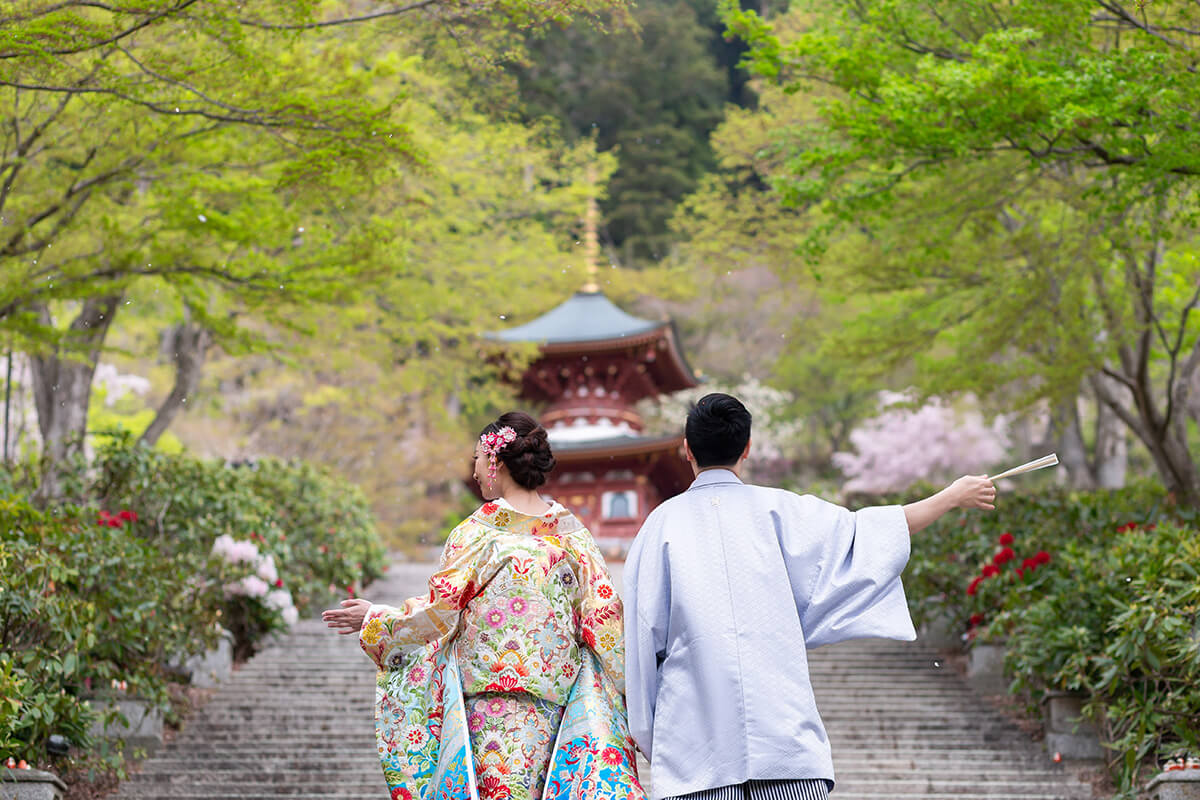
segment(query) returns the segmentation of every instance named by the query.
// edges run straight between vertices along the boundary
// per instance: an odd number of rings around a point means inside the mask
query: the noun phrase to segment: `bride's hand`
[[[340,604],[341,608],[325,610],[322,614],[322,619],[329,627],[344,635],[351,634],[356,634],[360,631],[368,609],[371,604],[368,600],[358,598],[343,600]]]

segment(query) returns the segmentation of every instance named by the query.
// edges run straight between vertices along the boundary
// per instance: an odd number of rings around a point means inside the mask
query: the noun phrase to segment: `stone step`
[[[268,800],[273,797],[303,800],[377,800],[387,795],[376,754],[373,718],[375,670],[352,637],[335,637],[316,619],[304,620],[236,672],[200,712],[187,721],[178,737],[125,782],[114,800]],[[979,698],[937,652],[917,643],[866,641],[821,648],[809,654],[814,688],[833,746],[838,779],[836,800],[1091,800],[1090,786],[1048,761],[1042,747]],[[367,594],[371,599],[400,604],[406,597],[423,593],[433,564],[399,563]],[[646,785],[654,783],[643,760],[641,769]]]

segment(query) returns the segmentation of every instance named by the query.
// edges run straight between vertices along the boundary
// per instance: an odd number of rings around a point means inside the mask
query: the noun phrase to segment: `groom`
[[[955,507],[992,509],[996,490],[986,477],[963,477],[931,497],[909,505],[868,508],[853,512],[810,496],[742,483],[738,473],[750,450],[751,415],[740,401],[726,394],[707,394],[688,411],[684,448],[697,478],[688,490],[652,511],[628,554],[625,566],[626,683],[629,727],[640,748],[651,761],[653,797],[695,800],[820,800],[827,797],[834,777],[830,746],[817,710],[807,668],[807,648],[858,638],[877,637],[911,641],[915,636],[899,576],[909,556],[909,537]]]

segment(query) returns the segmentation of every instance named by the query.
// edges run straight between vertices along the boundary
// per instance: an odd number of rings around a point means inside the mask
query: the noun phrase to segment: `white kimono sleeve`
[[[810,648],[859,638],[882,638],[910,641],[916,637],[900,577],[910,554],[910,532],[901,506],[870,507],[853,512],[810,496],[800,497],[799,519],[784,521],[780,539],[797,603],[806,645]]]
[[[648,760],[651,756],[660,662],[665,655],[670,603],[670,578],[667,558],[652,515],[647,521],[628,552],[624,568],[624,593],[626,706],[630,733]]]

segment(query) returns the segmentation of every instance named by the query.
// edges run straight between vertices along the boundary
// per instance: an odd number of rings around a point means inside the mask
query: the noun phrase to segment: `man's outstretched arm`
[[[951,510],[957,508],[973,508],[993,510],[996,496],[995,486],[987,476],[963,476],[944,489],[929,497],[903,506],[903,511],[911,534],[923,529]]]

